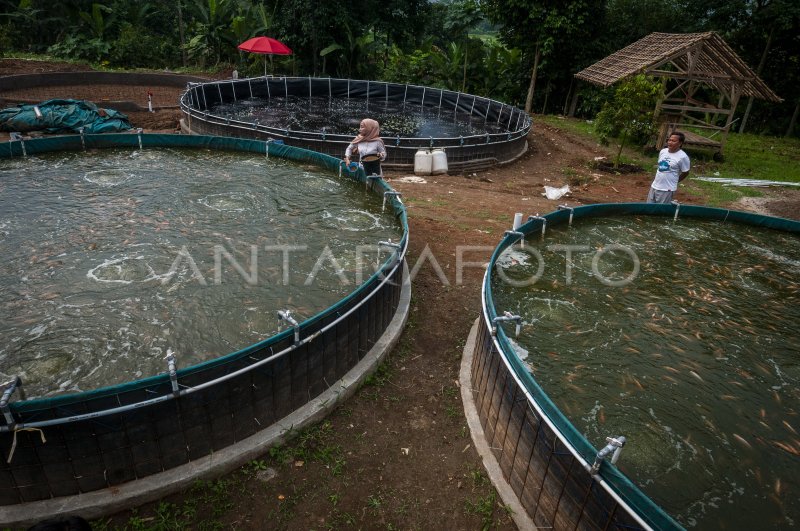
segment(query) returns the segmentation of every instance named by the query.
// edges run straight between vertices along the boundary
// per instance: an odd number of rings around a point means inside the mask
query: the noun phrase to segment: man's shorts
[[[667,191],[657,190],[651,187],[647,197],[647,203],[651,203],[670,204],[673,199],[674,191]]]

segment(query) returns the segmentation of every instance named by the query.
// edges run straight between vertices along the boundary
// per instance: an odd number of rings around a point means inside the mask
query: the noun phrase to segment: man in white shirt
[[[660,151],[659,155],[657,172],[647,197],[647,203],[656,203],[669,204],[673,199],[674,194],[678,187],[678,183],[687,177],[690,169],[690,160],[687,154],[681,149],[686,137],[682,132],[672,132],[667,142],[667,147]]]

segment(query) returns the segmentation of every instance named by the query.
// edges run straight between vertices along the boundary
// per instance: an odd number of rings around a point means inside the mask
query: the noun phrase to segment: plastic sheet
[[[81,100],[61,99],[53,99],[34,105],[22,105],[14,107],[10,107],[0,111],[0,131],[14,131],[19,132],[44,131],[48,133],[79,133],[82,129],[84,133],[91,134],[126,131],[132,128],[126,115],[111,109],[101,109],[91,102]]]

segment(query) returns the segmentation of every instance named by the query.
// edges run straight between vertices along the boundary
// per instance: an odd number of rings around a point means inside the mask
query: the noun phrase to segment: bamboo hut
[[[734,119],[737,104],[743,95],[778,103],[782,101],[747,65],[720,36],[713,32],[680,34],[652,33],[575,74],[576,78],[605,88],[626,77],[640,73],[660,78],[664,87],[664,96],[655,109],[656,119],[661,123],[655,147],[663,147],[670,133],[680,129],[686,136],[686,145],[710,149],[720,156]]]

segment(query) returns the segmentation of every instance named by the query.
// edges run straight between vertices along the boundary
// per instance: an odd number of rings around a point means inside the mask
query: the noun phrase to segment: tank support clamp
[[[376,180],[378,180],[382,178],[381,176],[376,174],[374,174],[366,176],[365,185],[366,183],[366,188],[369,189],[372,183]]]
[[[9,428],[13,428],[16,422],[10,409],[9,403],[15,390],[19,390],[20,396],[22,400],[26,400],[24,391],[22,387],[22,381],[19,376],[15,376],[13,379],[5,383],[3,392],[0,398],[0,412],[1,410]]]
[[[492,335],[496,337],[497,331],[497,323],[502,322],[514,322],[516,326],[515,327],[515,336],[519,336],[521,330],[522,316],[512,314],[511,312],[505,311],[503,316],[497,316],[492,319],[493,326],[492,329]]]
[[[677,221],[679,213],[681,203],[675,200],[674,200],[670,202],[672,203],[671,204],[675,206],[674,218],[672,220]]]
[[[383,199],[382,212],[385,211],[386,201],[387,201],[387,197],[391,196],[396,197],[399,202],[402,203],[402,198],[401,200],[402,195],[400,192],[392,191],[388,191],[383,193]]]
[[[623,448],[626,442],[626,438],[623,436],[618,436],[616,437],[607,437],[606,440],[608,444],[597,453],[594,463],[589,471],[591,475],[596,475],[599,471],[601,465],[607,456],[611,455],[611,464],[616,464]]]
[[[174,354],[171,348],[167,348],[167,354],[165,358],[167,362],[168,366],[168,371],[171,383],[172,390],[172,394],[177,397],[180,392],[178,384],[176,364],[176,359]]]
[[[519,236],[520,240],[520,245],[524,247],[525,241],[525,234],[519,231],[512,230],[508,230],[503,233],[507,236]]]
[[[557,208],[559,210],[568,210],[569,212],[569,221],[568,225],[571,226],[573,219],[574,212],[574,208],[569,206],[565,204],[561,205],[558,205]]]
[[[527,218],[529,222],[533,220],[539,220],[543,223],[542,224],[541,236],[544,237],[546,229],[547,221],[546,217],[541,216],[537,213],[536,215],[532,215]]]
[[[299,345],[300,341],[300,326],[298,322],[291,316],[291,311],[289,310],[284,311],[279,309],[278,314],[279,318],[286,321],[293,326],[294,332],[294,343]]]

